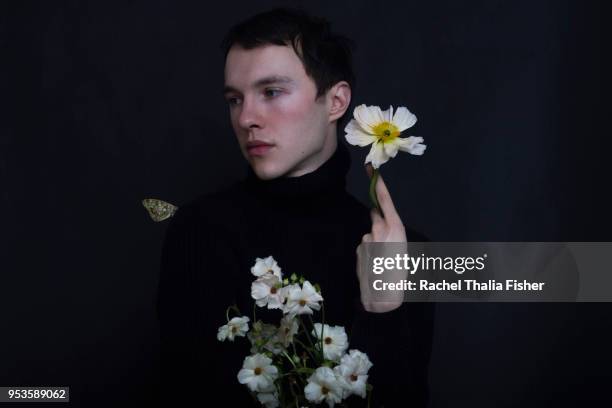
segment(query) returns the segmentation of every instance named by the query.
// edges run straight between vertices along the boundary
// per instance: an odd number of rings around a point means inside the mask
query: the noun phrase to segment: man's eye
[[[277,89],[266,89],[264,92],[265,96],[268,97],[274,97],[281,93],[281,90]]]
[[[227,98],[227,102],[230,106],[234,106],[239,104],[240,102],[239,98],[233,97],[229,98]]]

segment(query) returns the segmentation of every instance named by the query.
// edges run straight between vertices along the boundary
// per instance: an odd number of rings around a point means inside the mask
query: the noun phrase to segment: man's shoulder
[[[243,193],[237,184],[234,184],[213,192],[209,192],[203,193],[180,204],[171,220],[172,226],[199,225],[205,224],[206,226],[223,225],[223,220],[227,220],[228,214],[232,213],[237,202],[239,202]]]

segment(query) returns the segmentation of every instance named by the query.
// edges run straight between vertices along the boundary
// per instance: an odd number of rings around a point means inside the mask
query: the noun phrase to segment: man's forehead
[[[232,47],[226,59],[225,72],[225,87],[233,88],[246,87],[255,87],[275,83],[281,83],[289,85],[298,82],[301,76],[305,74],[301,61],[297,56],[291,47],[271,45],[267,45],[248,50],[240,47]]]

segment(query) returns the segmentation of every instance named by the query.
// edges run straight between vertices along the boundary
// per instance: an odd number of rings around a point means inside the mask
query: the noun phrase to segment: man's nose
[[[247,129],[254,127],[261,127],[261,119],[260,114],[255,103],[249,99],[245,98],[243,101],[238,119],[238,123],[242,128]]]

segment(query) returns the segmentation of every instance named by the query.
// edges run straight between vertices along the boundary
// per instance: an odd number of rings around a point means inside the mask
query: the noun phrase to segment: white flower
[[[323,327],[323,332],[321,334],[321,323],[315,323],[312,333],[316,340],[316,345],[318,349],[319,347],[321,336],[323,334],[323,352],[324,358],[333,361],[339,361],[348,348],[348,338],[344,328],[341,326],[330,326],[326,324]]]
[[[373,365],[366,354],[361,352],[358,350],[350,350],[349,354],[345,354],[342,358],[339,365],[334,368],[335,373],[344,380],[346,392],[344,396],[345,398],[353,394],[366,398],[366,388],[368,376],[367,374],[369,370]]]
[[[301,289],[298,284],[291,285],[286,287],[287,292],[287,300],[284,312],[294,316],[300,314],[312,314],[313,310],[320,310],[320,305],[318,302],[324,301],[322,297],[308,281],[304,281]]]
[[[268,408],[276,408],[279,406],[278,393],[273,385],[264,392],[257,393],[257,398],[261,404]]]
[[[240,336],[244,337],[249,330],[248,326],[249,318],[245,316],[241,317],[235,317],[230,320],[226,325],[221,326],[218,330],[217,338],[220,342],[228,339],[233,342],[236,336]]]
[[[378,168],[396,155],[399,150],[405,151],[415,155],[422,155],[427,145],[420,144],[424,138],[412,136],[405,138],[399,138],[400,133],[414,125],[418,119],[406,107],[399,107],[394,114],[392,106],[384,112],[377,106],[367,106],[363,104],[356,107],[354,111],[354,117],[345,128],[345,138],[350,144],[363,147],[372,144],[370,151],[366,158],[365,163],[371,162],[374,168]]]
[[[243,368],[239,372],[237,376],[238,380],[241,384],[246,384],[251,391],[260,392],[269,392],[275,380],[278,376],[278,370],[276,366],[272,365],[272,360],[263,354],[254,354],[256,355],[246,357],[243,364]]]
[[[330,367],[318,367],[315,372],[309,377],[308,382],[304,390],[304,393],[307,400],[318,404],[325,400],[329,407],[333,407],[335,403],[341,402],[344,392],[344,387],[343,382],[334,372]]]
[[[281,320],[280,326],[278,332],[278,341],[286,347],[293,341],[293,337],[298,331],[299,327],[297,322],[294,316],[290,315],[285,315]]]
[[[256,258],[256,263],[251,269],[252,274],[257,277],[261,277],[270,274],[276,276],[280,280],[282,280],[282,275],[281,268],[277,264],[277,263],[272,256],[269,256],[265,258]]]
[[[276,275],[271,274],[262,276],[252,283],[251,291],[251,295],[256,301],[257,306],[262,307],[267,305],[268,309],[282,309],[286,296],[286,291],[282,287],[282,283]]]

